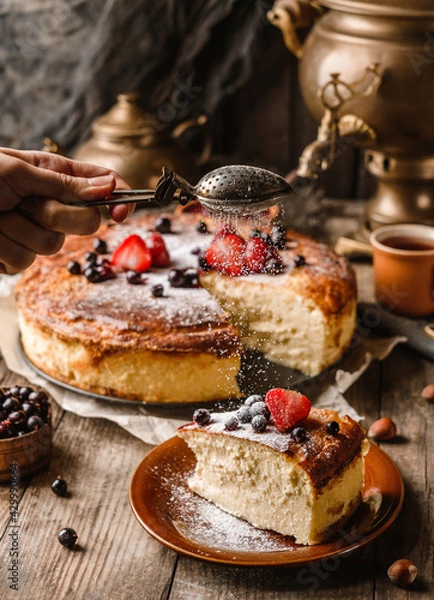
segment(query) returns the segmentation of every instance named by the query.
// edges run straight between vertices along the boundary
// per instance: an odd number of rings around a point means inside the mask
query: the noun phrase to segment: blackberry
[[[72,260],[67,263],[67,269],[71,275],[77,275],[81,274],[81,267],[79,262]]]
[[[340,429],[339,423],[335,421],[331,421],[326,424],[326,432],[332,435],[336,435],[339,433]]]
[[[70,549],[75,545],[78,539],[78,536],[74,529],[67,527],[61,529],[58,534],[58,541],[64,546]]]
[[[160,233],[170,233],[171,231],[171,221],[169,218],[165,217],[160,217],[156,219],[155,224],[155,230],[159,232]]]
[[[267,418],[263,415],[262,414],[258,414],[253,417],[251,422],[253,430],[258,433],[260,433],[264,432],[267,426],[268,422]]]
[[[193,420],[199,425],[207,425],[211,420],[211,415],[209,411],[207,409],[203,408],[199,408],[194,411],[193,416]]]

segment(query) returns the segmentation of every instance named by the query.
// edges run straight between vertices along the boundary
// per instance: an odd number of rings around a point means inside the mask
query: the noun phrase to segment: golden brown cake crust
[[[306,431],[306,440],[302,442],[296,441],[290,432],[286,433],[280,433],[271,422],[264,433],[254,433],[250,424],[243,424],[235,431],[224,430],[224,423],[230,413],[213,413],[213,419],[209,425],[201,426],[193,422],[181,426],[178,430],[180,437],[184,437],[184,431],[188,436],[188,431],[192,430],[212,435],[226,435],[264,444],[277,451],[285,453],[294,459],[309,476],[313,486],[320,491],[330,480],[341,472],[360,453],[365,433],[358,423],[349,416],[340,417],[336,411],[325,409],[319,409],[312,407],[308,418],[299,422],[296,426],[302,426]],[[327,432],[326,424],[331,421],[336,421],[339,425],[339,433],[335,435]]]
[[[225,313],[204,289],[176,289],[166,286],[166,293],[164,298],[154,298],[150,291],[151,285],[132,285],[127,283],[125,273],[121,273],[114,279],[95,284],[89,283],[85,277],[71,275],[66,268],[68,261],[76,260],[82,263],[84,254],[93,250],[92,241],[97,238],[106,240],[110,252],[129,235],[137,230],[152,230],[156,216],[135,218],[114,227],[110,224],[103,225],[95,236],[70,236],[61,251],[53,256],[38,258],[32,267],[24,273],[15,290],[18,308],[26,320],[48,333],[53,333],[61,339],[81,342],[96,357],[106,353],[133,350],[145,350],[169,352],[208,352],[223,356],[239,352],[239,335]],[[194,229],[197,218],[193,215],[186,215],[177,219],[176,231],[182,231],[189,226]],[[156,270],[155,277],[163,277],[167,283],[167,270]],[[197,258],[191,254],[191,266],[197,265]],[[171,235],[175,241],[179,234],[175,232]],[[176,258],[171,267],[177,267]],[[155,275],[149,273],[149,280]]]

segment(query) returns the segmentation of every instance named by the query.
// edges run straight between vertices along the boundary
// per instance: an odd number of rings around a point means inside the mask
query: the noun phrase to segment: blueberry
[[[14,411],[9,414],[9,418],[12,424],[17,425],[22,425],[26,422],[27,418],[27,417],[26,413],[22,410],[18,410]]]
[[[42,428],[45,424],[43,420],[39,416],[35,415],[31,415],[27,420],[27,428],[30,430],[38,430]]]
[[[40,404],[41,405],[47,405],[48,403],[48,397],[47,393],[42,390],[33,390],[29,395],[27,400],[30,402],[35,402]]]
[[[296,267],[300,267],[306,264],[306,261],[303,255],[296,255],[294,258],[294,266]]]
[[[68,486],[66,481],[60,476],[59,476],[51,483],[51,488],[54,493],[59,496],[64,496],[66,495]]]
[[[266,417],[262,414],[258,414],[253,417],[251,422],[253,430],[258,433],[260,433],[264,432],[267,426],[268,421]]]
[[[185,287],[194,288],[200,287],[199,286],[199,278],[197,270],[192,268],[189,268],[184,271],[185,283]]]
[[[160,233],[170,233],[171,231],[171,221],[169,218],[165,217],[158,217],[155,223],[155,229]]]
[[[21,404],[19,400],[15,397],[8,397],[3,403],[2,408],[8,413],[22,409],[21,408]]]
[[[326,424],[326,432],[332,435],[336,435],[339,433],[340,429],[339,423],[335,421],[331,421]]]
[[[257,415],[262,415],[268,420],[270,417],[270,412],[268,407],[265,402],[261,401],[257,402],[255,402],[250,408],[252,416],[252,418]]]
[[[250,236],[252,238],[260,238],[262,237],[262,233],[258,228],[254,228],[251,233]]]
[[[263,398],[262,396],[258,394],[253,394],[255,395],[251,395],[245,399],[244,404],[248,406],[252,406],[255,403],[259,402],[263,402]]]
[[[126,274],[126,276],[127,282],[133,285],[139,285],[143,284],[145,280],[142,276],[142,272],[132,270],[128,270]]]
[[[200,247],[196,247],[191,250],[191,254],[195,255],[199,255],[201,253],[201,249]]]
[[[93,247],[96,253],[99,254],[106,254],[107,252],[107,243],[103,240],[98,238],[93,241]]]
[[[203,408],[199,408],[194,411],[193,416],[193,420],[199,425],[207,425],[211,420],[211,415],[209,411],[207,409]]]
[[[99,276],[101,281],[106,281],[112,279],[114,279],[116,276],[107,260],[105,264],[99,264],[95,263],[95,269]]]
[[[169,284],[173,287],[177,288],[184,287],[186,283],[186,278],[183,270],[179,269],[171,269],[168,276]]]
[[[39,403],[26,401],[27,402],[23,402],[22,406],[22,410],[27,416],[28,417],[32,415],[39,414],[41,410],[41,407]]]
[[[295,441],[300,443],[305,441],[307,437],[306,430],[302,427],[295,427],[292,432],[292,436]]]
[[[31,394],[33,390],[31,387],[27,386],[23,386],[19,388],[18,396],[21,400],[22,401],[28,398],[30,394]]]
[[[272,228],[271,235],[271,239],[274,246],[278,249],[285,249],[286,245],[286,229],[284,225],[280,224],[274,224]]]
[[[72,260],[67,263],[67,270],[68,270],[70,274],[75,275],[81,274],[81,267],[79,262]]]
[[[96,262],[97,256],[96,252],[86,252],[84,255],[84,257],[85,261],[93,264]]]
[[[244,405],[243,406],[239,408],[236,414],[238,419],[240,423],[249,423],[252,419],[252,415],[250,406]]]
[[[75,545],[78,539],[78,536],[74,529],[67,527],[61,529],[58,534],[58,541],[64,546],[70,549]]]
[[[202,221],[199,222],[196,228],[199,233],[202,234],[208,234],[208,228],[206,222],[202,220]]]
[[[159,284],[157,284],[153,286],[152,285],[151,292],[154,297],[163,297],[164,293],[164,289],[163,285]]]
[[[92,267],[90,267],[85,269],[83,273],[87,280],[91,283],[100,283],[102,280],[97,270]]]
[[[202,251],[198,256],[198,267],[203,271],[210,271],[212,267],[211,267],[207,261],[204,253]]]
[[[224,424],[224,428],[229,431],[234,431],[238,429],[239,427],[239,423],[238,418],[234,415],[230,415],[226,420]]]

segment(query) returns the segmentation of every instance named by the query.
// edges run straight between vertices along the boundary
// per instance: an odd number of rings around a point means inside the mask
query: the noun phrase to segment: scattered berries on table
[[[78,540],[78,536],[74,529],[69,527],[65,527],[60,530],[58,534],[58,540],[60,544],[68,548],[68,549],[72,549]]]
[[[66,480],[64,479],[59,475],[51,484],[51,488],[53,492],[54,493],[59,496],[64,496],[67,494],[68,486]]]

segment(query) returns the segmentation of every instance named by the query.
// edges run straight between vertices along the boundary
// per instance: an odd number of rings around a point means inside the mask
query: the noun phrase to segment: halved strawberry
[[[126,238],[114,251],[111,258],[111,263],[116,266],[124,269],[143,272],[148,270],[150,268],[152,261],[152,256],[151,252],[144,241],[140,236],[133,234]]]
[[[230,232],[227,236],[215,238],[205,253],[205,258],[208,265],[224,275],[235,277],[241,275],[243,271],[244,259],[244,254],[246,243],[244,239],[238,235]]]
[[[170,257],[163,238],[158,232],[152,232],[146,236],[145,241],[147,246],[151,252],[152,256],[152,266],[157,267],[163,267],[167,266],[170,262]]]
[[[279,431],[285,432],[292,428],[296,423],[306,418],[309,414],[311,408],[311,404],[308,398],[302,394],[296,391],[279,388],[273,388],[267,392],[265,401],[270,411],[274,424]]]
[[[245,256],[244,261],[246,272],[251,273],[266,273],[270,271],[271,264],[275,261],[281,261],[280,256],[276,248],[268,243],[262,237],[251,237],[247,242],[245,252]]]

